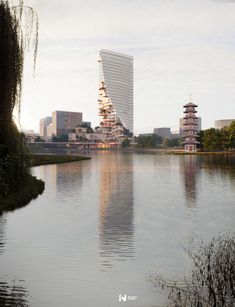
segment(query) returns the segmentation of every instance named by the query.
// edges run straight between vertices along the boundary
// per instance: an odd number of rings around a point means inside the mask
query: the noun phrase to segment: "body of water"
[[[235,161],[233,157],[227,158],[214,156],[172,155],[121,153],[108,151],[92,154],[91,160],[62,164],[34,167],[32,173],[46,182],[45,192],[27,206],[16,211],[3,214],[0,218],[0,304],[7,307],[9,303],[16,304],[8,306],[52,307],[104,307],[121,306],[152,307],[163,306],[166,298],[159,289],[154,289],[148,279],[149,274],[156,272],[168,278],[179,279],[190,274],[190,262],[184,251],[184,247],[195,249],[201,239],[208,241],[220,232],[235,232]],[[126,302],[119,302],[119,295],[130,297]]]

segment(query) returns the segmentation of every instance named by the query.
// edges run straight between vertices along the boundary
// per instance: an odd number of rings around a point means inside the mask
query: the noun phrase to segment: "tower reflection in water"
[[[199,162],[196,155],[185,155],[181,160],[182,174],[183,172],[185,191],[185,195],[187,206],[187,207],[191,208],[196,206],[196,200],[197,192],[196,188],[197,182],[197,178],[199,167]]]
[[[123,261],[134,256],[134,217],[133,194],[133,156],[128,154],[125,155],[108,153],[101,155],[100,186],[99,226],[100,254],[102,260],[102,264],[104,268],[112,267],[115,261]]]

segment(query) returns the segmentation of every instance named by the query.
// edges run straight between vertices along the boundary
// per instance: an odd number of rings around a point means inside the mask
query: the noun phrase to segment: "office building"
[[[216,120],[214,124],[216,129],[223,129],[221,128],[226,127],[230,126],[230,125],[234,120],[235,122],[235,119],[223,119],[219,120]]]
[[[40,137],[44,140],[46,141],[47,139],[47,130],[48,124],[49,126],[52,122],[52,117],[48,116],[47,117],[40,119],[39,127],[40,129]]]
[[[100,126],[103,131],[113,136],[113,138],[118,138],[133,132],[133,57],[128,55],[106,50],[100,50],[98,59],[100,72],[99,75],[99,97],[98,101],[99,105],[99,115],[101,118]]]
[[[169,140],[171,137],[171,128],[165,127],[161,127],[163,128],[154,128],[153,130],[154,134],[155,134],[162,137],[164,139],[168,138]]]
[[[81,126],[82,122],[82,113],[80,112],[59,111],[54,111],[52,114],[52,135],[55,136],[68,135],[68,133],[72,132],[73,129],[78,126]]]

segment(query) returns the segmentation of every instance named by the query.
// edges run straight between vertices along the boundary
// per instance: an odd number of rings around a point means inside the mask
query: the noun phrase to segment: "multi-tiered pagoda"
[[[185,116],[183,119],[183,133],[184,141],[183,143],[185,147],[185,151],[192,152],[196,152],[197,150],[197,144],[200,144],[197,140],[198,134],[198,119],[196,115],[197,111],[196,109],[198,106],[190,101],[188,104],[184,105],[185,111],[184,109]]]

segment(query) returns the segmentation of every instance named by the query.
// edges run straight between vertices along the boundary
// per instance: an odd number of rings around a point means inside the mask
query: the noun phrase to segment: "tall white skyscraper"
[[[125,128],[122,130],[129,130],[129,132],[133,133],[133,57],[128,55],[102,49],[99,53],[98,61],[100,64],[100,70],[99,103],[99,114],[102,118],[101,127],[109,129],[110,133],[114,132],[119,130],[119,135],[122,128]]]

